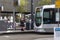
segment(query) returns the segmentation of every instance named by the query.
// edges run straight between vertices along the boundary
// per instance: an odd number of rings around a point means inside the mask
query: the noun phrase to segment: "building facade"
[[[14,8],[15,10],[16,12],[17,10],[16,11],[17,8],[15,7],[20,6],[20,0],[0,0],[0,6],[3,6],[3,10],[6,11],[13,11]],[[25,8],[29,13],[31,10],[31,0],[25,0],[28,2],[26,6],[25,4],[24,10]],[[38,2],[41,0],[33,0],[33,11],[36,9],[34,8],[39,6]],[[54,0],[52,0],[52,3],[54,3]]]

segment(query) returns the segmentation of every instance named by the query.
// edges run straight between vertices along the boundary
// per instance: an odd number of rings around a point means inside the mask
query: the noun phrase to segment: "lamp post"
[[[15,8],[13,8],[13,28],[16,29],[15,17]]]
[[[32,19],[34,19],[33,12],[33,0],[31,0],[31,29],[33,29],[33,24],[34,20]]]

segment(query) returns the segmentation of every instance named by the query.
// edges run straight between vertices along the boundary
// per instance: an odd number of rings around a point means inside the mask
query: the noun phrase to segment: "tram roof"
[[[51,5],[45,5],[44,4],[43,9],[50,8],[55,8],[55,5],[53,4]]]

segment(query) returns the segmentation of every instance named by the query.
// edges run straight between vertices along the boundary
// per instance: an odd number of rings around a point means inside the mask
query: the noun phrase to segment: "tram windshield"
[[[36,26],[40,26],[42,21],[41,9],[39,8],[37,8],[35,15],[35,22]]]

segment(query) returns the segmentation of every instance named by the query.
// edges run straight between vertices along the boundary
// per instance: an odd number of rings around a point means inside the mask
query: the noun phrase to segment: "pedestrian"
[[[20,20],[21,26],[20,24],[21,28],[21,31],[24,31],[24,20],[22,19]]]

